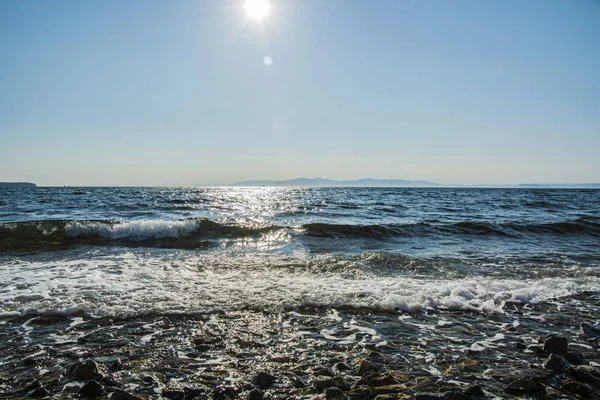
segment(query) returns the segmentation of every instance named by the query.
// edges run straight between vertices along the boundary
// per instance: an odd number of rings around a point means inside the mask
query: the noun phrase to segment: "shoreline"
[[[150,315],[126,318],[90,318],[86,316],[22,316],[2,319],[0,336],[0,396],[7,399],[35,396],[63,399],[90,397],[121,399],[234,399],[317,399],[455,399],[512,398],[520,395],[541,398],[597,398],[600,394],[600,330],[596,319],[600,294],[585,293],[564,301],[511,306],[503,313],[485,313],[441,310],[412,313],[368,313],[349,308],[335,310],[310,307],[274,313],[246,310],[210,314]],[[561,344],[548,347],[548,339],[558,335],[567,339],[568,346]]]

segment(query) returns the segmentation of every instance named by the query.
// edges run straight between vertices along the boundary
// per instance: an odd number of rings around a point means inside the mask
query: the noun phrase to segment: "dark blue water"
[[[76,307],[105,313],[138,312],[144,304],[156,309],[179,310],[242,307],[251,304],[266,308],[308,304],[341,305],[393,309],[408,309],[422,307],[500,309],[505,300],[535,301],[597,289],[600,272],[600,190],[547,189],[351,188],[42,188],[0,189],[0,259],[5,285],[0,300],[3,313],[20,313],[30,309],[68,311]],[[82,285],[91,295],[82,297],[77,285]],[[120,298],[132,288],[140,294]]]

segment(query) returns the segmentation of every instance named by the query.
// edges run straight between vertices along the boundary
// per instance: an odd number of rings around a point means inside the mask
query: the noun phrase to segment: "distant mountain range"
[[[335,180],[320,178],[298,178],[289,180],[251,180],[239,182],[231,186],[296,186],[339,187],[436,187],[445,186],[438,183],[423,181],[419,181],[395,179],[375,179],[341,180]]]
[[[600,183],[583,183],[561,184],[554,184],[550,183],[546,184],[531,183],[527,184],[497,185],[446,185],[434,182],[417,180],[389,179],[372,179],[372,178],[353,180],[336,180],[321,178],[297,178],[288,180],[249,180],[235,183],[230,186],[265,186],[278,187],[293,186],[316,187],[446,187],[501,188],[600,188]]]
[[[0,182],[0,187],[37,187],[37,185],[33,183],[27,182]]]

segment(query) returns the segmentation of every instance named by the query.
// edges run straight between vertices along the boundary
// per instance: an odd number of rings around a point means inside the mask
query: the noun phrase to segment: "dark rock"
[[[333,378],[329,377],[325,378],[317,378],[313,383],[314,387],[320,391],[331,387],[335,387],[335,383]]]
[[[183,389],[170,387],[171,388],[164,388],[162,391],[162,397],[172,400],[184,400],[185,398],[185,393]]]
[[[323,367],[319,367],[314,371],[314,375],[317,376],[326,376],[333,377],[334,375],[334,374],[331,370],[331,369]]]
[[[350,390],[350,386],[349,385],[342,377],[339,376],[333,377],[334,386],[342,390],[346,391]]]
[[[594,389],[590,385],[572,380],[568,380],[563,383],[560,388],[564,391],[581,396],[585,398],[589,398],[593,397],[594,393]]]
[[[395,378],[388,374],[381,374],[377,372],[373,371],[369,371],[363,375],[355,385],[356,386],[366,385],[371,386],[378,386],[391,385],[397,383]]]
[[[112,400],[142,400],[142,398],[138,397],[120,389],[116,389],[113,393],[111,399]]]
[[[463,392],[468,396],[475,397],[481,397],[486,395],[480,385],[474,385],[469,387]]]
[[[377,371],[377,367],[374,364],[367,360],[362,360],[360,363],[358,370],[358,375],[362,376],[363,375],[367,372],[372,371]]]
[[[573,365],[585,365],[590,363],[580,354],[575,352],[569,351],[571,352],[566,353],[564,356],[569,363]]]
[[[266,388],[272,385],[275,381],[275,377],[272,375],[268,373],[264,372],[260,372],[254,377],[253,381],[255,385],[262,389]]]
[[[544,344],[544,351],[547,353],[566,354],[568,351],[568,343],[566,338],[558,336],[552,336],[546,340]]]
[[[339,363],[335,364],[335,368],[340,371],[347,371],[351,370],[351,367],[342,362],[337,362]]]
[[[571,365],[566,359],[566,358],[559,354],[552,353],[543,363],[543,367],[549,370],[556,372],[564,372],[569,369]]]
[[[532,395],[541,394],[545,393],[545,389],[543,385],[529,377],[525,377],[517,380],[508,385],[504,390],[504,392],[515,395]]]
[[[100,395],[103,393],[103,389],[104,387],[98,382],[94,380],[91,380],[81,387],[78,393],[81,397],[95,397]]]
[[[568,374],[576,380],[582,382],[587,383],[597,388],[600,388],[600,374],[592,368],[585,366],[575,366],[568,369]]]
[[[84,360],[86,361],[79,360],[67,368],[67,374],[72,378],[81,380],[96,379],[100,379],[104,376],[101,372],[101,367],[95,362],[91,360]]]
[[[114,372],[122,370],[124,366],[123,362],[119,359],[118,359],[114,361],[108,366],[108,371],[110,372]]]
[[[416,393],[414,399],[417,400],[442,400],[445,398],[444,397],[437,394],[423,393]]]
[[[46,397],[50,395],[50,393],[42,384],[38,382],[40,384],[35,387],[31,388],[27,395],[29,397],[37,398],[41,398]]]
[[[255,388],[251,390],[248,396],[248,400],[262,400],[264,396],[264,395],[263,391],[257,388]]]
[[[459,391],[450,391],[445,393],[443,398],[446,400],[471,400],[473,399],[469,396]]]
[[[292,385],[296,388],[304,388],[308,385],[307,384],[303,379],[299,377],[296,377],[292,379]]]
[[[408,390],[408,387],[404,384],[391,384],[393,385],[388,385],[376,387],[373,388],[373,393],[378,394],[387,394],[400,393],[404,392]]]
[[[237,392],[235,388],[228,386],[224,387],[219,387],[213,390],[213,395],[212,393],[213,400],[224,400],[233,399],[237,397]],[[187,400],[188,398],[186,395],[185,399]]]
[[[594,339],[600,337],[600,328],[599,328],[587,323],[581,323],[580,326],[580,332],[583,337],[588,338]]]
[[[336,387],[331,387],[326,389],[325,394],[325,398],[328,400],[340,400],[347,399],[347,397],[344,392],[340,389]]]

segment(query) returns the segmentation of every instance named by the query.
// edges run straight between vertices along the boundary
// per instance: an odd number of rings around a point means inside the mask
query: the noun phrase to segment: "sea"
[[[85,382],[64,372],[77,361],[91,359],[102,369],[104,394],[117,387],[136,395],[159,399],[170,390],[196,390],[197,398],[242,398],[256,388],[257,370],[274,377],[274,383],[257,388],[273,398],[322,398],[324,389],[314,384],[320,368],[345,381],[347,387],[336,386],[348,397],[361,386],[358,370],[366,360],[409,393],[463,390],[478,384],[489,398],[510,398],[504,390],[511,379],[544,370],[539,348],[550,334],[568,337],[570,349],[597,368],[599,353],[593,334],[600,323],[600,189],[241,187],[40,187],[0,189],[0,396],[16,398],[40,386],[51,396],[75,396]],[[556,377],[537,377],[546,380],[548,394],[562,383]]]

